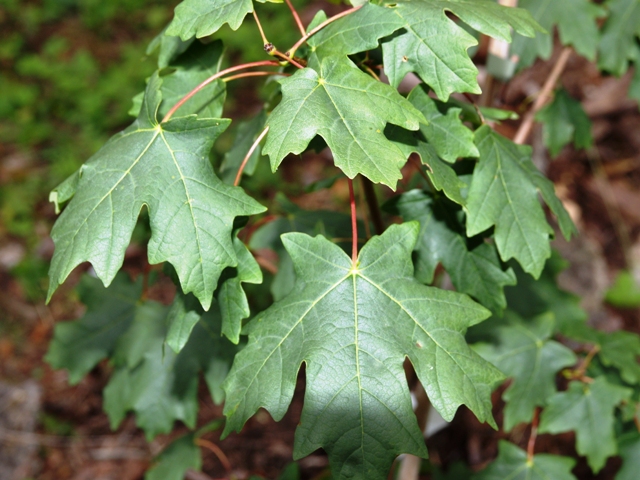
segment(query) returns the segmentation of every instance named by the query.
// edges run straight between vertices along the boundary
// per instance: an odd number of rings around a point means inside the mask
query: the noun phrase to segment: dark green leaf
[[[267,116],[265,110],[262,110],[250,120],[243,122],[239,124],[233,146],[225,155],[224,159],[220,167],[220,175],[223,181],[229,184],[233,184],[238,171],[247,153],[257,138],[264,129]],[[258,161],[261,156],[261,147],[258,146],[248,161],[242,173],[251,176],[255,171]]]
[[[577,480],[571,472],[576,462],[571,458],[556,455],[542,454],[534,455],[530,461],[526,452],[509,442],[503,440],[499,441],[499,457],[484,470],[472,476],[472,480]]]
[[[594,343],[598,345],[600,349],[598,353],[599,358],[605,366],[612,366],[618,369],[621,377],[624,381],[630,384],[640,384],[640,365],[637,360],[640,356],[640,337],[635,333],[623,331],[617,331],[615,332],[594,332],[597,339]]]
[[[155,37],[150,43],[146,51],[146,55],[151,55],[158,49],[158,68],[162,69],[170,65],[174,60],[188,49],[195,39],[192,37],[186,40],[183,40],[175,36],[166,35],[166,27],[162,32]]]
[[[572,351],[561,344],[550,339],[554,329],[554,319],[552,314],[544,315],[525,322],[515,314],[507,310],[506,323],[495,329],[495,343],[475,345],[474,349],[483,357],[495,365],[506,375],[512,379],[512,383],[502,396],[506,403],[504,414],[504,431],[511,431],[513,427],[522,422],[531,422],[535,408],[545,406],[547,401],[556,391],[555,374],[563,368],[574,365],[578,359]]]
[[[606,5],[610,12],[608,19],[602,29],[602,35],[599,46],[599,54],[598,65],[600,69],[605,70],[619,76],[627,71],[629,61],[637,58],[637,40],[640,35],[640,0],[609,0]]]
[[[266,407],[278,421],[284,415],[292,396],[301,362],[305,361],[307,388],[302,416],[296,437],[295,458],[305,456],[322,447],[328,452],[335,477],[373,480],[385,478],[395,455],[404,452],[425,456],[426,450],[412,408],[402,363],[406,356],[410,359],[432,403],[445,419],[451,419],[459,405],[465,404],[482,420],[492,423],[490,389],[502,377],[495,369],[470,350],[463,336],[468,327],[486,318],[488,311],[461,294],[423,286],[414,280],[411,253],[419,232],[417,223],[391,226],[381,237],[374,237],[362,248],[356,267],[341,249],[322,237],[312,238],[303,234],[286,234],[282,239],[296,266],[296,287],[291,294],[254,319],[248,326],[249,344],[237,357],[226,384],[225,415],[229,418],[224,433],[239,429],[259,407]]]
[[[327,143],[333,154],[335,164],[351,179],[360,173],[376,183],[383,183],[393,188],[401,177],[400,168],[406,163],[406,157],[398,146],[385,137],[384,130],[388,122],[410,130],[417,130],[420,122],[425,122],[423,115],[419,112],[393,88],[360,71],[348,58],[336,56],[322,58],[318,73],[310,67],[297,71],[294,75],[281,81],[283,96],[282,101],[273,111],[268,121],[270,130],[262,153],[270,156],[272,169],[276,169],[288,153],[298,154],[303,152],[314,137],[319,134]]]
[[[618,472],[614,480],[636,480],[639,472],[640,472],[640,434],[636,433],[627,436],[619,441],[619,454],[623,460],[622,467]]]
[[[575,430],[576,434],[576,447],[579,454],[586,456],[590,467],[596,473],[603,467],[608,457],[617,453],[616,443],[613,428],[615,407],[621,402],[629,398],[632,390],[615,385],[610,384],[602,377],[598,377],[590,384],[586,384],[576,381],[570,383],[567,391],[555,394],[549,401],[547,407],[543,410],[539,429],[540,433],[550,433],[555,434]]]
[[[202,461],[199,448],[194,443],[194,434],[188,434],[175,440],[167,447],[166,447],[155,461],[155,465],[145,473],[145,480],[183,480],[188,469],[200,470],[202,465]]]
[[[205,308],[209,307],[220,274],[226,266],[236,266],[238,261],[233,247],[231,231],[234,217],[260,213],[265,209],[238,188],[225,185],[216,177],[208,160],[208,154],[213,142],[230,121],[219,119],[198,119],[194,116],[175,118],[159,125],[156,115],[161,101],[161,81],[156,73],[149,82],[140,117],[126,130],[116,135],[83,166],[77,192],[55,224],[51,234],[56,246],[50,269],[49,298],[75,266],[85,261],[91,262],[99,278],[108,286],[122,264],[125,252],[142,206],[148,207],[152,234],[148,248],[149,262],[153,264],[168,261],[175,267],[185,293],[193,292]]]
[[[80,299],[87,307],[87,312],[79,320],[57,324],[45,359],[54,369],[66,368],[69,372],[69,383],[76,384],[101,360],[108,357],[114,350],[118,339],[131,325],[142,289],[141,281],[134,284],[129,280],[126,274],[118,274],[109,288],[105,289],[98,279],[83,275],[78,288]]]
[[[573,140],[574,146],[580,149],[586,149],[591,147],[593,140],[591,133],[591,122],[578,101],[574,99],[563,89],[559,89],[556,93],[553,101],[537,114],[536,119],[543,123],[543,132],[544,142],[552,156],[557,156],[564,146]]]
[[[485,306],[496,312],[502,312],[506,305],[503,289],[505,285],[514,285],[516,280],[514,273],[511,269],[504,271],[494,246],[480,240],[472,247],[467,244],[468,241],[464,234],[464,228],[456,217],[456,211],[444,201],[434,201],[430,195],[419,190],[413,190],[393,199],[388,207],[392,212],[402,216],[405,221],[418,220],[420,224],[420,231],[414,253],[415,275],[420,282],[427,284],[431,283],[438,263],[442,264],[449,274],[452,282],[458,291],[472,296]]]

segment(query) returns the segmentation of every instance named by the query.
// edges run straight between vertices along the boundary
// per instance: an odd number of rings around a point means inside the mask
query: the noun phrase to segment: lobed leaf
[[[610,0],[605,4],[609,11],[609,16],[602,29],[602,34],[598,49],[599,53],[598,66],[601,70],[605,70],[617,76],[624,74],[627,70],[629,61],[637,59],[637,41],[640,36],[640,0]]]
[[[229,24],[231,30],[237,30],[242,23],[247,13],[251,13],[253,9],[253,4],[251,0],[183,0],[175,9],[175,16],[165,33],[171,36],[179,36],[184,42],[192,37],[200,38],[208,36],[214,33],[225,24]]]
[[[301,362],[305,362],[307,388],[303,410],[295,442],[295,457],[300,458],[322,447],[328,452],[335,479],[384,479],[395,455],[405,452],[425,456],[424,442],[413,412],[402,364],[406,356],[411,361],[432,403],[445,419],[451,419],[459,405],[465,404],[482,420],[493,424],[490,396],[491,388],[501,377],[497,370],[471,351],[464,338],[466,328],[487,318],[488,312],[464,295],[420,285],[413,277],[411,253],[417,239],[418,224],[393,225],[381,236],[372,238],[362,249],[355,266],[341,249],[322,237],[312,238],[303,234],[284,234],[283,241],[296,267],[296,285],[292,293],[268,309],[248,324],[249,344],[237,357],[224,388],[227,393],[225,434],[239,429],[258,408],[265,407],[277,421],[284,415],[292,396]]]

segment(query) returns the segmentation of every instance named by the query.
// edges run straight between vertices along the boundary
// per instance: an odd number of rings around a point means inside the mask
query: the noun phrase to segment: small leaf
[[[549,401],[542,414],[539,429],[540,433],[550,433],[555,434],[575,430],[576,434],[576,447],[579,454],[586,456],[590,467],[596,474],[604,465],[607,458],[617,453],[616,442],[614,436],[614,409],[621,402],[629,398],[632,390],[608,383],[604,377],[597,377],[592,384],[586,384],[576,381],[570,383],[567,391],[555,394]]]
[[[178,57],[188,49],[195,39],[194,36],[186,40],[183,40],[175,36],[171,36],[166,34],[167,27],[150,42],[145,53],[148,55],[152,55],[158,49],[158,68],[162,69],[168,66]]]
[[[480,159],[474,171],[469,191],[466,208],[468,213],[467,224],[467,236],[473,236],[495,225],[495,239],[501,258],[506,261],[513,257],[521,264],[524,270],[537,278],[543,269],[546,260],[551,254],[549,240],[553,231],[546,221],[544,213],[538,199],[538,190],[564,226],[563,231],[568,239],[575,228],[570,218],[553,192],[553,184],[543,177],[533,165],[530,158],[531,148],[517,145],[496,133],[489,126],[484,126],[476,131],[475,138],[480,154]]]
[[[385,138],[384,129],[388,122],[410,130],[417,130],[420,122],[425,122],[424,116],[419,112],[393,88],[374,79],[361,71],[347,58],[336,56],[322,58],[318,72],[310,68],[297,71],[294,75],[281,81],[283,96],[282,101],[273,111],[268,121],[269,131],[263,153],[270,156],[272,168],[274,172],[288,153],[298,154],[303,152],[316,135],[320,135],[327,143],[333,154],[335,164],[351,179],[361,173],[376,183],[383,183],[393,188],[401,177],[400,168],[406,163],[406,157],[397,145]]]
[[[395,455],[405,452],[426,456],[424,442],[413,412],[402,364],[406,356],[411,361],[434,407],[449,421],[459,405],[465,404],[482,420],[492,423],[490,393],[492,386],[502,377],[493,367],[471,351],[463,338],[465,329],[487,317],[488,311],[461,294],[423,286],[414,279],[411,254],[418,232],[418,224],[413,223],[392,226],[381,236],[372,238],[361,250],[357,265],[337,246],[320,236],[313,238],[303,234],[287,234],[282,237],[296,268],[296,286],[293,292],[248,323],[249,343],[237,357],[225,386],[226,434],[239,429],[259,407],[265,407],[277,421],[284,415],[292,396],[301,362],[305,362],[307,388],[303,410],[296,438],[294,459],[306,456],[321,447],[328,452],[336,479],[384,480]]]
[[[90,261],[98,277],[108,286],[123,262],[124,254],[141,209],[145,204],[149,211],[152,234],[148,247],[149,262],[153,264],[168,261],[176,268],[184,292],[194,292],[206,310],[209,306],[220,274],[225,267],[237,265],[237,258],[233,249],[231,232],[234,218],[261,212],[265,209],[239,189],[222,183],[214,174],[207,156],[213,142],[230,121],[221,119],[198,119],[194,116],[175,118],[160,125],[156,116],[161,100],[161,81],[156,73],[149,82],[141,114],[129,128],[115,136],[82,167],[82,174],[75,195],[56,222],[51,234],[56,246],[49,273],[50,277],[49,297],[79,263]]]
[[[543,123],[543,139],[552,156],[557,156],[564,146],[573,140],[574,146],[579,149],[586,149],[592,147],[593,139],[591,133],[591,121],[584,111],[580,103],[574,99],[563,89],[559,89],[556,93],[553,101],[537,114],[536,119]]]
[[[637,55],[636,41],[640,35],[640,0],[609,0],[606,5],[609,10],[609,16],[602,29],[602,34],[599,46],[599,53],[598,64],[599,68],[618,76],[622,75],[627,71],[629,61],[635,59]]]
[[[167,345],[177,354],[184,348],[190,337],[193,329],[200,319],[203,312],[200,304],[194,296],[190,294],[186,296],[179,288],[167,316],[167,322],[168,330],[165,340]]]
[[[145,473],[145,480],[183,480],[188,469],[200,470],[202,466],[202,461],[199,448],[194,443],[195,437],[193,433],[182,436],[174,441],[162,451],[160,455],[156,458],[154,466]]]
[[[81,174],[81,169],[80,169],[66,179],[51,191],[49,195],[49,202],[54,203],[56,215],[60,213],[60,207],[73,197],[76,193]]]
[[[506,403],[504,414],[504,430],[508,432],[519,423],[523,422],[527,423],[531,422],[535,408],[545,406],[549,398],[557,392],[555,380],[557,372],[563,368],[575,365],[577,358],[573,352],[561,344],[550,339],[554,328],[554,320],[551,313],[525,322],[509,310],[506,314],[506,323],[495,329],[495,344],[475,344],[474,350],[501,370],[512,382],[502,396]]]
[[[626,382],[630,384],[640,384],[640,365],[637,360],[640,356],[640,337],[635,333],[623,331],[609,332],[608,333],[595,331],[596,342],[600,349],[598,353],[599,358],[605,366],[613,366],[619,370],[621,378]]]
[[[606,292],[605,299],[611,305],[622,308],[635,308],[640,307],[640,286],[633,276],[633,274],[628,271],[621,271],[616,278],[613,286]]]
[[[503,289],[505,285],[514,285],[516,279],[511,269],[504,271],[494,246],[479,240],[474,247],[468,245],[468,240],[464,234],[464,228],[456,217],[456,211],[445,202],[435,200],[428,194],[419,190],[413,190],[393,199],[385,208],[401,216],[405,221],[418,220],[420,224],[420,231],[415,249],[415,276],[421,283],[431,284],[438,263],[442,263],[457,291],[471,295],[486,307],[495,312],[502,312],[506,305]]]
[[[580,54],[592,61],[595,59],[600,34],[597,19],[607,14],[605,9],[589,0],[570,0],[542,2],[538,0],[519,0],[518,6],[530,12],[532,16],[550,34],[543,34],[533,38],[525,38],[516,34],[510,51],[511,55],[516,55],[519,60],[519,68],[525,68],[531,66],[537,58],[549,59],[552,52],[553,30],[557,25],[562,45],[571,46]]]
[[[510,442],[502,440],[499,443],[499,453],[497,459],[482,471],[472,476],[472,480],[557,480],[577,480],[571,472],[576,462],[571,458],[563,456],[544,454],[534,455],[530,461],[526,452]]]
[[[383,43],[383,53],[385,72],[392,86],[397,87],[408,72],[416,72],[434,91],[441,100],[446,101],[453,92],[481,93],[476,79],[478,71],[469,57],[467,50],[477,44],[477,40],[447,16],[446,11],[451,12],[477,31],[505,41],[511,41],[511,28],[526,36],[533,36],[540,28],[527,11],[521,9],[504,7],[491,0],[429,0],[407,1],[394,1],[392,10],[403,22],[403,30],[396,33]]]
[[[87,312],[77,321],[60,323],[55,326],[54,335],[44,360],[55,369],[63,368],[69,370],[69,381],[72,385],[77,383],[102,360],[112,354],[120,337],[130,326],[133,321],[137,305],[142,289],[141,281],[134,284],[129,280],[126,274],[119,274],[109,288],[105,289],[98,279],[88,276],[83,276],[78,287],[81,302],[87,306]]]

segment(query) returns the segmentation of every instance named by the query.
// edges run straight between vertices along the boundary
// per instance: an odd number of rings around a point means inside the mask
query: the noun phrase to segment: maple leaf
[[[173,61],[188,49],[190,45],[194,42],[195,38],[193,37],[186,40],[183,40],[175,36],[171,36],[166,34],[167,27],[150,42],[145,53],[149,56],[158,51],[158,68],[165,68]]]
[[[557,391],[555,381],[556,374],[560,369],[576,364],[577,358],[573,352],[561,344],[550,339],[554,329],[554,319],[551,313],[530,320],[524,321],[512,312],[507,311],[504,323],[493,330],[494,336],[494,344],[483,343],[475,345],[474,350],[501,370],[512,382],[502,397],[506,403],[504,414],[504,431],[511,431],[514,426],[522,422],[528,423],[532,420],[535,407],[546,405],[547,400]]]
[[[306,68],[298,71],[293,75],[280,81],[282,88],[282,102],[274,109],[267,123],[270,128],[262,153],[270,157],[272,168],[274,172],[288,153],[298,154],[304,151],[316,135],[320,135],[327,143],[333,154],[335,164],[351,179],[361,173],[376,183],[384,183],[393,189],[401,176],[400,169],[406,161],[406,157],[397,145],[385,137],[384,130],[388,122],[410,130],[418,130],[420,122],[426,122],[423,115],[393,88],[376,80],[361,71],[346,57],[338,56],[323,57],[317,70]]]
[[[387,36],[404,27],[404,21],[392,12],[390,8],[375,5],[367,2],[358,10],[330,24],[311,37],[307,42],[312,52],[316,52],[320,57],[331,55],[349,55],[377,48],[379,39]]]
[[[570,0],[542,2],[538,0],[519,0],[518,7],[528,10],[534,19],[551,34],[538,35],[534,38],[526,38],[515,34],[510,51],[511,55],[517,55],[519,68],[525,68],[532,65],[538,56],[548,60],[552,54],[553,34],[553,29],[557,26],[562,45],[571,45],[580,54],[590,60],[595,59],[599,38],[598,18],[606,15],[606,10],[588,0]]]
[[[640,384],[640,365],[637,360],[640,355],[640,337],[635,333],[623,331],[609,332],[605,333],[594,330],[594,341],[599,347],[598,356],[605,366],[612,366],[618,369],[621,377],[624,381],[630,384]]]
[[[142,289],[141,282],[132,283],[126,274],[118,274],[107,290],[98,279],[86,275],[82,277],[77,288],[81,302],[87,306],[87,312],[78,320],[56,324],[53,337],[44,360],[55,369],[63,368],[68,370],[70,384],[76,384],[103,359],[109,357],[115,349],[117,341],[131,325]]]
[[[590,467],[596,473],[603,467],[608,457],[617,453],[616,442],[614,436],[614,409],[621,402],[629,398],[632,392],[630,389],[608,383],[604,377],[598,377],[590,384],[586,384],[576,381],[570,383],[567,391],[554,394],[549,401],[547,407],[543,410],[539,427],[540,433],[550,433],[555,434],[575,430],[576,434],[576,447],[579,454],[586,456]]]
[[[598,65],[601,70],[605,70],[619,76],[627,71],[629,61],[637,59],[637,40],[640,35],[640,0],[610,0],[606,5],[609,10],[609,16],[603,27],[599,47]]]
[[[154,465],[145,473],[145,480],[183,480],[186,474],[187,470],[192,469],[199,471],[202,465],[202,460],[199,447],[195,443],[196,438],[194,433],[190,433],[179,438],[171,442],[154,461]]]
[[[623,460],[622,466],[616,475],[615,480],[636,480],[640,469],[640,434],[636,433],[628,434],[619,440],[619,454]]]
[[[193,291],[205,309],[209,308],[219,275],[226,266],[236,266],[238,261],[232,242],[233,218],[262,212],[264,208],[238,188],[225,185],[215,175],[208,159],[208,153],[217,136],[227,127],[229,119],[199,119],[194,116],[175,118],[159,124],[156,116],[161,100],[161,81],[156,72],[149,82],[140,116],[130,127],[113,137],[82,167],[75,194],[53,227],[51,235],[56,246],[49,273],[50,278],[49,297],[77,265],[85,261],[91,262],[98,277],[108,286],[123,262],[124,254],[142,206],[148,207],[152,234],[148,248],[149,262],[153,264],[168,261],[175,267],[185,294]]]
[[[573,140],[575,148],[586,149],[592,147],[593,139],[591,133],[591,121],[584,111],[579,101],[574,99],[563,89],[559,89],[556,93],[552,102],[536,115],[536,120],[543,122],[543,139],[552,156],[557,156],[564,146]]]
[[[253,12],[253,5],[252,0],[183,0],[175,9],[175,15],[165,34],[172,36],[179,36],[183,41],[193,37],[199,38],[208,36],[214,33],[225,24],[229,24],[232,30],[237,30],[247,14]]]
[[[550,480],[577,480],[571,472],[576,463],[573,459],[562,456],[546,454],[538,454],[529,459],[526,452],[508,441],[500,440],[498,458],[482,471],[472,476],[472,480]]]
[[[515,276],[511,268],[504,272],[494,246],[480,240],[469,246],[468,240],[464,234],[464,228],[456,217],[458,212],[445,202],[435,200],[428,194],[420,190],[413,190],[395,198],[384,207],[388,210],[399,215],[406,221],[416,220],[420,222],[420,231],[415,249],[415,276],[421,283],[431,284],[438,262],[442,264],[449,274],[457,291],[471,295],[486,307],[495,312],[500,312],[507,306],[503,291],[504,285],[515,285]]]
[[[538,200],[538,191],[558,219],[563,233],[567,239],[576,231],[572,221],[562,205],[555,195],[553,184],[538,171],[530,159],[531,151],[530,147],[516,145],[506,138],[496,133],[489,126],[483,126],[475,132],[475,141],[481,156],[472,176],[466,207],[467,213],[467,236],[473,236],[495,225],[495,241],[501,257],[504,261],[514,258],[521,264],[524,270],[537,278],[542,271],[546,260],[551,254],[549,239],[553,231],[546,221],[544,212]]]
[[[395,455],[404,452],[425,456],[426,449],[413,412],[403,367],[404,358],[409,357],[434,407],[449,421],[460,404],[465,404],[482,420],[494,424],[491,413],[490,390],[502,376],[469,348],[464,338],[465,329],[487,317],[489,312],[462,294],[424,286],[414,279],[411,255],[420,225],[412,223],[391,226],[382,236],[372,238],[361,250],[356,267],[340,248],[324,238],[295,233],[284,235],[283,240],[296,268],[296,285],[293,292],[248,323],[249,343],[237,357],[224,387],[227,394],[225,435],[240,428],[259,407],[264,407],[279,421],[290,403],[301,363],[305,361],[307,387],[304,406],[295,442],[295,459],[307,455],[321,447],[328,452],[335,478],[384,479]]]
[[[403,21],[403,29],[382,43],[385,72],[392,86],[397,87],[408,72],[416,72],[435,92],[440,99],[446,101],[451,93],[458,92],[480,93],[481,91],[476,79],[478,71],[469,57],[467,50],[477,44],[477,40],[452,20],[447,17],[446,12],[451,12],[473,28],[480,32],[505,41],[511,41],[511,28],[526,36],[533,36],[536,30],[542,30],[526,10],[504,7],[491,0],[433,0],[401,1],[389,2],[390,9]]]

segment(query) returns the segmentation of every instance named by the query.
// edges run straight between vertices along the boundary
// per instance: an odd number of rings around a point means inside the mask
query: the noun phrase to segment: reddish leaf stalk
[[[528,462],[532,462],[534,457],[535,443],[537,438],[539,422],[540,407],[535,407],[534,414],[531,425],[531,431],[527,447],[527,456]]]
[[[193,441],[198,446],[210,450],[219,460],[225,470],[228,474],[232,471],[232,467],[227,456],[217,445],[210,441],[200,438],[198,438]]]
[[[300,32],[303,37],[306,33],[306,31],[304,26],[298,13],[295,8],[292,4],[290,0],[285,0],[285,1],[291,12],[293,16],[297,26]]]
[[[248,161],[256,149],[259,144],[267,133],[269,129],[268,125],[261,133],[254,142],[247,153],[242,162],[238,170],[236,177],[234,181],[234,186],[238,186],[240,182],[243,171],[245,168]]]
[[[354,267],[357,263],[358,253],[358,231],[357,227],[356,206],[356,202],[354,192],[352,179],[348,178],[348,182],[349,190],[351,211],[352,229],[352,263]]]
[[[361,5],[344,11],[326,20],[299,39],[287,52],[287,56],[293,57],[297,49],[311,37],[331,23],[360,9],[363,6]]]
[[[278,62],[274,60],[263,60],[265,61],[260,61],[243,64],[228,68],[213,75],[194,88],[171,108],[163,118],[162,123],[167,122],[179,108],[183,105],[196,94],[205,87],[216,80],[230,73],[249,68],[265,66],[279,66]]]
[[[230,76],[222,79],[223,82],[227,82],[242,78],[250,77],[265,76],[276,75],[287,76],[291,75],[287,73],[276,72],[260,71],[256,71],[254,72],[246,72]]]

